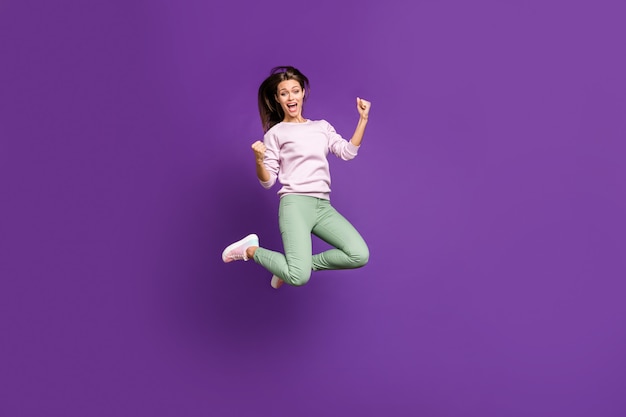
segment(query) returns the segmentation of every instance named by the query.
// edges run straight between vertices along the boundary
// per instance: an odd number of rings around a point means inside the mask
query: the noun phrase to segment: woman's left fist
[[[369,114],[369,111],[371,107],[371,103],[368,101],[357,97],[356,102],[357,100],[357,109],[361,117],[367,119]]]

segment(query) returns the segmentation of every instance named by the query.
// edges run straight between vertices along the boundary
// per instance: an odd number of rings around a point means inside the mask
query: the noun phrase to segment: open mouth
[[[292,112],[296,111],[297,107],[297,103],[293,103],[291,104],[287,104],[287,106],[290,112]]]

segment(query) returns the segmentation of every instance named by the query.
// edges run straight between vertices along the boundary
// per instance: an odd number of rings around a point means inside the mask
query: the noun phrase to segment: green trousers
[[[254,261],[291,285],[298,286],[306,284],[310,278],[312,271],[339,269],[350,269],[362,267],[368,262],[369,252],[367,245],[361,236],[348,220],[332,207],[329,200],[300,195],[287,195],[280,198],[279,215],[279,225],[284,247],[284,254],[259,247],[254,254]],[[312,245],[311,234],[315,235],[335,248],[312,256]]]

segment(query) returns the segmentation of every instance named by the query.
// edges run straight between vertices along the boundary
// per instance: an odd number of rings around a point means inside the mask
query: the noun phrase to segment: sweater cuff
[[[353,156],[356,156],[360,147],[361,146],[357,146],[348,141],[348,143],[346,149],[349,154]]]
[[[271,177],[270,178],[268,181],[263,181],[259,180],[260,184],[266,189],[270,189],[275,183],[276,179]]]

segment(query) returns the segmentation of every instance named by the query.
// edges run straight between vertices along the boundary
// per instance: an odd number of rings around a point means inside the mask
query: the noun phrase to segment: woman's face
[[[304,91],[297,80],[286,80],[278,84],[276,98],[277,101],[281,106],[284,112],[285,116],[283,121],[302,121],[302,105],[304,97]]]

